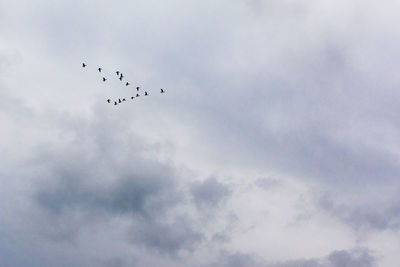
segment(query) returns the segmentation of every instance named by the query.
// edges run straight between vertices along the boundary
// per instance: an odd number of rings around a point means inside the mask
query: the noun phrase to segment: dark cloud
[[[192,251],[204,238],[202,233],[196,231],[191,227],[192,223],[188,221],[188,219],[184,217],[176,217],[172,223],[167,223],[160,221],[153,221],[149,223],[134,224],[130,233],[131,233],[130,240],[135,243],[155,251],[163,253],[167,253],[171,255],[175,255],[181,251]]]
[[[170,206],[175,205],[181,194],[174,188],[173,180],[161,175],[160,177],[142,176],[135,176],[133,173],[131,177],[122,178],[113,183],[100,186],[96,184],[92,187],[82,182],[82,179],[88,178],[88,175],[66,176],[75,174],[65,174],[60,179],[59,184],[55,185],[55,188],[46,187],[38,192],[35,197],[41,206],[51,213],[56,216],[67,211],[84,209],[88,212],[104,212],[115,215],[120,215],[139,216],[143,218],[148,218],[155,214],[161,214]]]
[[[210,206],[217,206],[225,198],[230,195],[231,192],[227,186],[219,182],[216,178],[213,177],[201,182],[197,182],[192,185],[190,190],[193,196],[194,201],[196,205],[203,206],[205,205]]]
[[[48,187],[40,190],[35,197],[41,205],[54,214],[59,214],[65,210],[86,208],[89,212],[104,211],[111,214],[132,215],[137,215],[146,218],[155,213],[162,213],[169,205],[174,205],[179,198],[181,193],[176,190],[176,181],[172,178],[162,173],[157,176],[138,174],[133,171],[131,174],[127,173],[127,177],[114,177],[116,181],[109,184],[101,185],[89,185],[82,181],[86,179],[93,181],[93,173],[73,173],[69,172],[63,173],[60,171],[59,183],[54,186],[54,188]],[[102,177],[97,176],[100,181]]]
[[[390,204],[388,206],[387,202],[381,203],[353,204],[350,203],[346,204],[338,204],[331,198],[326,195],[320,199],[320,206],[327,212],[333,216],[339,218],[347,224],[357,231],[364,231],[370,229],[384,230],[388,229],[397,230],[400,226],[400,206],[396,203]]]
[[[217,266],[226,267],[230,266],[235,267],[254,267],[259,266],[261,267],[261,265],[257,265],[257,264],[252,255],[243,253],[238,253],[240,252],[234,253],[222,252],[219,256],[216,262],[215,262],[208,266]]]
[[[146,160],[140,158],[139,152],[133,144],[132,150],[127,150],[125,156],[132,161],[127,161],[122,164],[111,157],[102,158],[97,156],[91,159],[73,152],[52,150],[45,158],[42,152],[40,161],[49,162],[45,165],[50,174],[35,191],[34,198],[42,209],[50,216],[49,234],[52,239],[59,240],[70,239],[79,234],[80,229],[88,227],[93,223],[112,218],[125,217],[131,221],[132,227],[127,237],[129,241],[138,245],[164,253],[174,254],[181,250],[192,250],[203,238],[201,233],[193,229],[192,224],[185,216],[179,216],[169,215],[171,211],[184,201],[184,192],[179,189],[180,179],[174,171],[172,167],[150,159]],[[107,143],[112,142],[106,135],[95,140],[98,146],[107,153],[108,147]],[[113,148],[120,152],[122,146],[129,146],[129,143],[118,143],[113,143]],[[80,148],[86,147],[84,136],[80,136],[83,143],[79,143],[78,153],[83,152]],[[139,167],[138,162],[144,164]],[[172,219],[173,223],[166,223]]]
[[[320,261],[319,261],[315,259],[310,259],[312,260],[293,260],[280,263],[273,264],[271,265],[266,265],[269,267],[294,267],[298,266],[311,267],[322,267],[326,265],[321,264]],[[327,266],[329,266],[328,264]]]
[[[230,235],[224,232],[217,232],[219,233],[215,233],[212,237],[212,241],[220,243],[225,243],[231,241],[231,239]]]
[[[122,267],[127,266],[122,259],[116,258],[113,259],[105,260],[103,264],[104,267]]]
[[[267,263],[263,260],[261,260],[253,255],[242,253],[232,253],[222,252],[219,257],[217,262],[210,266],[233,266],[256,267],[294,267],[298,266],[311,267],[341,267],[360,266],[371,267],[376,266],[376,258],[372,256],[370,250],[363,248],[359,248],[347,251],[345,250],[332,251],[328,256],[322,258],[302,259],[293,260],[271,263]]]
[[[372,256],[368,250],[364,249],[354,251],[350,252],[342,250],[338,251],[335,251],[330,254],[327,259],[331,265],[331,266],[338,267],[342,267],[361,266],[370,267],[375,266],[376,259]]]
[[[359,248],[361,249],[356,249],[347,251],[343,250],[338,251],[334,251],[326,257],[319,259],[295,260],[269,265],[266,266],[270,267],[293,267],[297,266],[312,267],[339,267],[362,266],[369,267],[376,266],[376,259],[372,256],[370,250],[363,248]]]

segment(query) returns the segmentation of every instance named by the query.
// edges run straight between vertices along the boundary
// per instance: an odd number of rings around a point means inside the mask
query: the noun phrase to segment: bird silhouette
[[[133,95],[131,98],[132,99],[134,99]]]
[[[118,103],[121,103],[122,102],[120,98],[118,101]]]
[[[139,91],[140,87],[136,87],[137,91]]]
[[[139,97],[141,95],[137,94],[136,93],[136,97]]]
[[[118,77],[120,72],[118,71],[116,71],[116,72],[116,73]]]
[[[125,97],[124,99],[123,97],[122,101],[126,101]]]
[[[103,78],[103,82],[105,82],[107,80],[104,76]]]
[[[114,105],[117,105],[117,103],[118,102],[114,101]]]
[[[101,72],[102,68],[98,68],[98,71]]]
[[[122,76],[119,77],[120,81],[122,81]]]
[[[162,89],[160,89],[160,93],[164,93],[164,90]]]
[[[145,96],[149,95],[148,94],[146,90],[145,92]]]
[[[129,84],[129,82],[126,82],[126,86],[130,85]]]
[[[107,99],[107,101],[109,104],[111,100],[109,99]]]
[[[87,65],[84,63],[82,63],[82,67],[86,67]]]

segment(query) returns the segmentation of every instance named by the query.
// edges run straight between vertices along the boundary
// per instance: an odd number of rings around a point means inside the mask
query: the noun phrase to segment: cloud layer
[[[388,0],[385,5],[371,1],[340,3],[329,1],[263,1],[251,0],[186,2],[177,0],[159,1],[70,1],[63,3],[48,1],[6,1],[0,1],[0,17],[2,41],[0,47],[0,151],[0,256],[4,266],[354,266],[394,266],[399,260],[399,140],[398,48],[400,43],[398,28],[398,2]],[[148,90],[151,95],[115,107],[106,103],[107,98],[129,97],[135,91],[122,85],[111,76],[119,69],[132,85]],[[102,67],[109,83],[102,83],[96,71],[98,66]],[[159,88],[165,88],[166,94],[158,94]],[[89,68],[81,69],[82,60]]]

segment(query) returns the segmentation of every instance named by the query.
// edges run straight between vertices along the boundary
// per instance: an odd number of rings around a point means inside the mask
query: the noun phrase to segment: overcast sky
[[[210,0],[194,1],[172,0],[106,1],[0,0],[0,266],[96,266],[113,267],[136,266],[308,267],[399,266],[400,260],[400,52],[400,1],[266,0]],[[149,96],[130,99],[137,85],[148,91]],[[115,77],[118,69],[132,85],[126,87]],[[105,100],[125,97],[129,99],[116,107]]]

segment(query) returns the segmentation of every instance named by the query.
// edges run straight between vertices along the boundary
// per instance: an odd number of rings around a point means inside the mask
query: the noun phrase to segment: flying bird
[[[118,104],[123,102],[126,101],[126,98],[118,98],[118,101],[111,101],[111,99],[106,99],[107,103],[115,102],[114,103],[114,105],[118,105]],[[120,81],[124,78],[123,74],[119,71],[116,71],[116,73]],[[98,72],[102,73],[102,67],[98,67]],[[144,91],[144,96],[148,96],[150,94],[146,91]],[[82,65],[83,68],[87,67],[87,64],[83,62]],[[107,81],[107,78],[103,77],[102,76],[102,81],[105,82]],[[165,93],[164,89],[160,89],[160,93]],[[125,81],[125,85],[128,86],[131,84],[127,81],[126,83]],[[137,91],[138,92],[139,92],[140,88],[138,85],[136,88]],[[132,101],[135,97],[135,96],[131,96]],[[137,92],[136,96],[137,97],[141,96],[138,94]],[[129,99],[128,97],[127,99]]]

